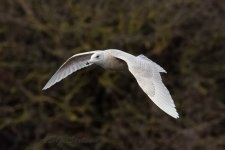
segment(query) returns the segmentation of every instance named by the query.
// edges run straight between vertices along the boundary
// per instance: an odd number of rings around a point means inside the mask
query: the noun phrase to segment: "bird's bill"
[[[86,65],[92,65],[94,63],[90,60],[86,62]]]

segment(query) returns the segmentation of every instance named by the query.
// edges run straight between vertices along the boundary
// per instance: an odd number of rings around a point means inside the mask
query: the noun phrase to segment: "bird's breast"
[[[104,59],[104,63],[102,67],[106,69],[114,70],[116,71],[120,71],[127,70],[128,68],[126,62],[124,62],[124,61],[114,57],[110,55],[106,55]]]

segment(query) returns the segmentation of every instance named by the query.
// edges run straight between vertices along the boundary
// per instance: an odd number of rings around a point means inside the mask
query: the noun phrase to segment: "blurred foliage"
[[[39,149],[132,149],[136,150],[159,149],[196,149],[200,150],[225,149],[225,91],[225,3],[218,0],[140,0],[63,0],[1,0],[0,5],[0,132],[0,150]],[[41,91],[43,86],[57,69],[67,58],[76,53],[98,49],[107,49],[110,48],[118,48],[135,55],[144,54],[165,68],[169,74],[163,75],[164,82],[170,90],[181,118],[176,120],[167,115],[152,103],[139,87],[133,77],[104,70],[98,67],[92,67],[81,70],[46,91]]]

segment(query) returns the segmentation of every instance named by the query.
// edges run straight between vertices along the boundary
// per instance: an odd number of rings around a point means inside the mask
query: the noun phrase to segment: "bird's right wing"
[[[179,116],[176,110],[175,105],[171,96],[168,90],[163,83],[159,72],[164,72],[163,69],[159,70],[159,66],[157,69],[156,63],[151,63],[153,62],[146,59],[142,59],[144,58],[142,56],[136,57],[132,55],[119,50],[111,50],[111,55],[126,62],[128,66],[129,71],[131,72],[136,79],[139,85],[142,89],[155,104],[165,112],[171,116],[175,118],[179,118]]]
[[[89,52],[80,53],[75,55],[74,55],[67,60],[56,72],[46,84],[43,89],[44,90],[45,90],[53,85],[58,82],[65,78],[69,75],[78,70],[91,65],[92,64],[87,64],[87,62],[94,53],[98,51],[91,51]]]
[[[147,57],[142,54],[137,56],[138,57],[149,61],[153,64],[154,64],[158,71],[162,73],[167,73],[165,69],[164,69],[159,65],[151,60]]]

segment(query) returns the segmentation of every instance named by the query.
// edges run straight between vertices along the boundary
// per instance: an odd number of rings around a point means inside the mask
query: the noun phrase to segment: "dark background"
[[[225,2],[220,0],[115,0],[0,0],[0,146],[0,150],[63,149],[95,149],[124,150],[128,149],[139,150],[160,149],[171,150],[220,150],[225,149],[225,19]],[[144,54],[162,66],[168,73],[161,76],[169,89],[177,107],[180,117],[176,120],[166,114],[153,104],[139,87],[134,78],[130,76],[103,70],[99,67],[92,67],[81,70],[46,91],[41,90],[47,81],[66,59],[77,53],[99,49],[107,49],[110,48],[117,48],[136,55]]]

